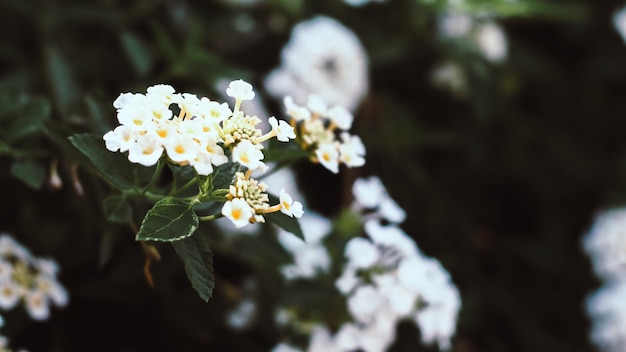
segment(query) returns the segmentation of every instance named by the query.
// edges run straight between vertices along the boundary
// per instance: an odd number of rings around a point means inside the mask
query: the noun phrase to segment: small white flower
[[[376,208],[387,195],[386,190],[380,178],[373,176],[368,178],[358,178],[353,184],[352,189],[352,193],[355,198],[355,201],[361,206],[365,208]]]
[[[278,121],[275,117],[271,116],[268,121],[273,131],[275,131],[277,139],[282,142],[287,142],[291,139],[297,138],[294,132],[294,128],[285,121],[283,120]]]
[[[149,135],[142,135],[130,147],[128,157],[129,161],[146,166],[152,166],[156,164],[160,158],[164,150],[163,146],[155,140],[155,138]]]
[[[329,144],[319,144],[315,152],[316,156],[321,164],[330,171],[334,173],[339,173],[339,153],[336,148],[334,144],[327,143]]]
[[[153,112],[149,106],[145,105],[132,105],[118,111],[117,117],[120,124],[124,125],[130,128],[135,131],[144,131],[148,130],[155,125]]]
[[[250,100],[254,99],[255,95],[252,85],[240,79],[231,82],[226,90],[227,95],[234,98],[238,100]]]
[[[37,290],[27,292],[24,298],[25,302],[26,308],[31,317],[36,320],[45,320],[49,318],[50,312],[47,296],[44,292]]]
[[[141,94],[127,93],[121,93],[116,99],[113,103],[113,105],[117,110],[122,109],[126,106],[134,104],[139,104],[140,102],[141,101],[145,99],[145,96]]]
[[[1,282],[0,283],[0,308],[7,310],[12,308],[16,306],[23,294],[23,288],[17,284],[13,281],[6,280]]]
[[[372,266],[379,258],[379,251],[369,240],[359,237],[354,237],[346,245],[344,252],[345,257],[348,259],[348,265],[358,268],[366,268]]]
[[[335,286],[339,291],[345,295],[349,293],[353,289],[362,281],[357,277],[356,268],[351,266],[347,266],[342,273],[342,274],[335,282]]]
[[[365,149],[364,145],[359,137],[355,135],[351,135],[346,132],[344,132],[341,137],[343,142],[339,146],[339,160],[347,166],[350,167],[359,167],[365,165]]]
[[[188,162],[195,159],[199,149],[199,144],[192,139],[184,135],[178,134],[174,136],[171,142],[165,145],[166,152],[168,157],[173,161],[179,163]]]
[[[306,107],[313,113],[322,116],[326,115],[328,107],[327,104],[322,97],[316,94],[311,94],[308,98],[306,103]]]
[[[175,93],[175,89],[172,86],[164,84],[156,84],[158,85],[154,85],[147,88],[147,96],[151,95],[157,97],[168,97]]]
[[[0,255],[5,256],[9,256],[18,258],[26,262],[30,262],[33,258],[32,254],[30,252],[26,247],[19,243],[12,237],[8,234],[4,233],[0,233]]]
[[[339,129],[344,130],[349,130],[352,126],[354,118],[353,114],[348,110],[342,106],[337,105],[328,110],[328,117]]]
[[[406,218],[406,213],[391,197],[387,197],[382,200],[379,206],[379,212],[383,218],[393,223],[399,224],[403,222]]]
[[[347,302],[349,311],[353,318],[358,322],[366,323],[376,319],[376,315],[380,308],[384,303],[384,298],[372,285],[364,285],[356,288],[355,292],[349,297]]]
[[[261,161],[264,157],[262,151],[257,148],[258,147],[248,140],[242,140],[233,148],[232,155],[232,160],[248,168],[248,169],[255,170],[263,168],[266,165]]]
[[[306,107],[300,106],[294,103],[292,96],[285,96],[284,99],[284,104],[286,109],[286,113],[296,121],[302,121],[307,120],[311,118],[311,113]]]
[[[229,107],[227,103],[220,103],[210,100],[206,98],[201,98],[201,106],[204,113],[203,117],[206,119],[211,120],[215,122],[219,122],[224,120],[231,116],[232,112]]]
[[[106,133],[103,137],[105,144],[106,148],[110,151],[115,152],[119,150],[120,152],[124,152],[128,151],[131,146],[135,141],[135,136],[132,129],[128,127],[123,125],[119,125],[113,130]]]
[[[234,199],[227,201],[222,208],[221,213],[226,217],[231,220],[236,227],[239,228],[249,224],[251,218],[254,214],[254,210],[248,204],[244,199],[238,198],[234,198]]]
[[[279,198],[281,207],[280,211],[289,216],[299,218],[303,215],[302,203],[296,201],[294,202],[289,194],[286,193],[284,189],[281,189]]]

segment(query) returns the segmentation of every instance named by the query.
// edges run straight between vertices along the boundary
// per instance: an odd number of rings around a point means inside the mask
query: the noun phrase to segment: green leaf
[[[299,222],[297,218],[293,218],[279,211],[272,213],[264,214],[265,219],[269,222],[271,222],[278,226],[284,230],[293,234],[304,241],[305,241],[305,238]],[[272,194],[268,194],[269,198],[270,204],[276,204],[280,203],[279,198]]]
[[[192,235],[199,225],[199,220],[190,203],[175,197],[167,197],[159,201],[148,211],[136,236],[136,240],[145,241],[157,241],[168,242],[179,241]]]
[[[112,195],[104,199],[103,204],[103,208],[106,218],[110,221],[116,223],[121,223],[125,224],[129,223],[132,219],[132,208],[125,197],[120,195]]]
[[[23,111],[11,126],[7,132],[7,138],[9,142],[13,142],[31,135],[41,130],[45,121],[50,117],[51,107],[48,101],[42,98],[36,98],[27,104]]]
[[[234,163],[227,163],[219,166],[214,170],[213,185],[213,189],[229,189],[229,186],[234,182],[235,173],[239,171],[240,167],[240,164],[232,162]]]
[[[71,143],[84,154],[89,158],[99,172],[109,181],[118,187],[123,189],[127,189],[135,187],[140,184],[147,183],[154,171],[155,167],[148,168],[138,164],[131,163],[123,153],[116,152],[112,152],[106,149],[102,137],[90,134],[77,134],[70,137]]]
[[[33,160],[21,160],[14,163],[11,168],[11,174],[22,181],[27,185],[32,188],[37,190],[40,189],[44,182],[46,175],[47,170],[43,165]]]
[[[290,217],[285,214],[281,212],[273,212],[275,213],[264,214],[265,219],[269,222],[273,223],[280,227],[284,230],[293,234],[304,241],[305,241],[305,238],[298,220],[295,218]]]
[[[183,263],[187,276],[193,287],[198,293],[202,299],[206,302],[212,297],[212,293],[215,285],[215,280],[213,268],[213,256],[208,244],[204,237],[199,234],[172,243],[173,247]]]
[[[139,75],[144,76],[150,71],[152,64],[151,55],[147,49],[139,39],[134,34],[130,33],[123,33],[121,39],[123,46],[133,65],[133,66]]]

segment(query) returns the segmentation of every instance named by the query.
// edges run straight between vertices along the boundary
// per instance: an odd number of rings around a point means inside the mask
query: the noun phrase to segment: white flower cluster
[[[467,14],[459,13],[444,13],[439,19],[438,25],[440,33],[444,38],[451,39],[458,39],[467,41],[483,54],[486,59],[494,63],[499,63],[505,61],[508,55],[508,44],[506,34],[498,24],[492,20],[473,17]]]
[[[311,160],[320,163],[333,173],[338,173],[340,163],[350,167],[359,167],[364,165],[366,151],[364,145],[359,137],[348,132],[352,125],[354,118],[351,112],[339,105],[329,107],[324,99],[317,95],[310,95],[305,106],[301,106],[295,103],[291,96],[284,97],[286,112],[291,118],[291,125],[296,126],[300,137],[299,141],[303,150],[312,151]]]
[[[389,196],[377,177],[355,181],[353,191],[357,205],[365,209],[373,209],[375,216],[365,221],[365,231],[368,238],[357,237],[350,240],[344,249],[347,260],[342,276],[335,282],[339,291],[348,296],[348,309],[355,321],[343,325],[334,337],[337,343],[342,345],[346,351],[361,349],[365,351],[384,351],[395,340],[395,328],[399,320],[408,318],[413,320],[420,329],[423,343],[436,343],[442,349],[450,349],[450,340],[456,329],[456,319],[461,305],[459,292],[452,283],[450,276],[436,259],[425,256],[419,249],[413,240],[395,224],[404,221],[405,213]],[[388,221],[390,225],[383,225],[379,216]]]
[[[283,143],[296,138],[293,127],[285,121],[270,117],[268,121],[272,129],[266,134],[256,127],[261,121],[258,117],[245,114],[240,108],[243,101],[254,99],[255,95],[252,85],[242,80],[231,81],[226,91],[228,96],[235,98],[235,104],[232,111],[227,103],[221,103],[189,93],[176,93],[173,87],[161,84],[149,87],[146,94],[123,93],[113,102],[120,125],[103,136],[107,149],[114,152],[128,152],[128,160],[148,167],[154,165],[165,155],[168,162],[182,166],[189,165],[194,168],[198,175],[208,175],[213,173],[213,167],[228,163],[229,159],[224,149],[229,148],[232,161],[246,168],[249,172],[238,174],[235,184],[230,186],[228,198],[222,209],[222,214],[228,218],[239,228],[251,222],[265,222],[262,214],[279,210],[289,216],[299,218],[302,214],[301,204],[292,200],[283,190],[280,194],[280,204],[270,207],[264,184],[250,178],[252,171],[266,172],[267,167],[263,161],[262,142],[274,137]],[[172,107],[176,107],[178,114],[174,114]]]
[[[590,257],[593,269],[596,275],[603,280],[603,285],[595,292],[588,296],[586,304],[587,314],[591,317],[592,325],[590,334],[593,341],[601,351],[612,352],[622,352],[626,343],[626,208],[616,208],[600,212],[596,217],[593,224],[583,239],[583,248]]]
[[[366,53],[357,36],[350,30],[334,19],[323,16],[318,16],[307,21],[299,23],[294,27],[289,41],[282,50],[281,57],[281,65],[270,73],[265,80],[265,86],[268,92],[276,98],[281,99],[289,94],[299,104],[303,104],[310,94],[320,94],[323,99],[331,104],[343,106],[352,111],[356,109],[368,90],[368,66]]]
[[[423,343],[429,344],[436,343],[440,349],[448,349],[451,345],[450,341],[456,329],[457,316],[461,305],[459,292],[452,282],[450,276],[437,260],[424,256],[411,238],[396,225],[404,220],[406,214],[391,198],[377,177],[356,180],[353,189],[355,200],[354,209],[364,215],[366,237],[352,238],[347,244],[344,251],[347,261],[342,274],[335,282],[337,289],[346,296],[348,310],[353,320],[343,323],[334,333],[327,327],[319,324],[313,325],[307,351],[344,352],[360,350],[365,352],[384,351],[395,341],[396,326],[400,320],[412,319],[420,329]],[[302,351],[286,343],[281,343],[274,348],[272,352]],[[383,224],[383,219],[390,224]]]
[[[193,93],[176,93],[173,87],[161,84],[149,87],[146,94],[123,93],[113,102],[120,125],[103,136],[107,149],[111,151],[128,152],[128,158],[132,162],[148,166],[155,165],[165,152],[169,162],[181,165],[191,165],[199,175],[210,175],[214,167],[228,162],[223,147],[232,147],[233,160],[252,170],[265,170],[261,142],[273,137],[285,142],[295,138],[292,128],[284,121],[279,121],[272,117],[269,119],[273,129],[265,135],[255,126],[262,121],[257,117],[246,115],[239,109],[242,101],[254,99],[255,93],[251,85],[241,80],[230,82],[226,91],[228,95],[236,99],[235,106],[232,112],[227,103],[212,101],[205,97],[199,98]],[[179,112],[177,116],[172,109],[174,105]]]
[[[0,236],[0,308],[6,310],[12,309],[19,304],[23,304],[26,310],[34,320],[47,320],[50,314],[50,308],[52,304],[63,308],[68,302],[68,294],[64,287],[57,281],[58,266],[53,260],[34,257],[27,248],[17,242],[9,234],[3,233]]]

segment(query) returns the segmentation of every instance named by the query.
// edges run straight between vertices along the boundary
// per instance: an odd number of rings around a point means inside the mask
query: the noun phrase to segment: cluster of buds
[[[215,167],[229,162],[238,163],[248,171],[237,175],[235,182],[230,188],[227,202],[223,205],[222,214],[230,219],[238,228],[248,223],[264,222],[263,214],[280,210],[290,216],[300,217],[302,212],[300,203],[292,201],[288,194],[281,190],[281,202],[273,207],[268,204],[269,197],[265,192],[267,187],[251,178],[252,171],[265,172],[268,168],[263,161],[264,157],[262,143],[274,137],[283,143],[296,138],[293,127],[286,122],[271,116],[268,120],[272,130],[264,134],[257,126],[261,121],[258,117],[245,114],[240,108],[243,101],[254,99],[255,95],[252,85],[242,80],[231,81],[226,91],[228,96],[235,98],[235,104],[232,111],[227,103],[222,103],[188,93],[176,93],[173,87],[161,84],[149,87],[146,94],[123,93],[113,102],[120,125],[103,136],[107,149],[113,152],[128,152],[128,160],[149,167],[163,160],[177,165],[193,167],[198,175],[207,176],[213,173]]]
[[[58,267],[53,260],[34,257],[29,250],[17,242],[7,234],[0,234],[0,308],[8,310],[22,303],[31,317],[36,320],[44,320],[49,317],[51,304],[58,306],[65,306],[68,301],[68,295],[66,290],[57,280]]]
[[[236,227],[242,227],[249,223],[260,222],[265,222],[263,214],[279,211],[289,216],[298,218],[303,215],[302,204],[292,200],[291,196],[281,189],[280,193],[279,204],[272,206],[269,203],[269,195],[265,192],[267,189],[267,185],[250,177],[252,172],[248,171],[245,175],[240,172],[236,173],[236,179],[233,185],[230,186],[227,196],[228,201],[223,205],[222,214],[228,218],[234,223]]]
[[[338,173],[340,163],[349,167],[359,167],[365,164],[364,158],[366,153],[364,145],[359,137],[348,132],[352,125],[354,119],[352,113],[342,106],[329,107],[323,99],[316,95],[310,95],[305,106],[296,105],[290,96],[285,97],[284,101],[286,112],[291,118],[290,124],[298,130],[299,142],[303,150],[310,151],[310,159],[322,165],[333,173]]]

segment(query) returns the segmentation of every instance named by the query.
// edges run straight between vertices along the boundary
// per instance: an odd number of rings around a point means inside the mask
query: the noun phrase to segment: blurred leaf
[[[199,234],[189,237],[171,243],[183,263],[187,276],[193,287],[198,293],[202,299],[206,302],[212,297],[212,293],[215,285],[215,280],[213,268],[213,255],[206,240]]]
[[[154,167],[148,168],[141,165],[129,162],[124,154],[110,151],[106,149],[102,137],[91,134],[77,134],[70,137],[71,143],[84,154],[88,157],[99,172],[110,182],[122,189],[127,189],[135,187],[141,183],[147,182],[150,178],[154,171]]]
[[[10,151],[10,146],[4,140],[0,140],[0,155],[9,153]]]
[[[199,220],[190,203],[175,197],[168,197],[159,201],[148,211],[136,236],[136,240],[145,241],[155,241],[168,242],[179,241],[192,235],[199,225]]]
[[[168,60],[173,63],[177,60],[178,50],[175,41],[171,38],[169,33],[167,33],[159,22],[154,21],[150,23],[153,32],[156,38],[161,52],[165,54]]]
[[[96,129],[99,133],[106,133],[110,128],[108,121],[105,117],[102,107],[98,103],[91,95],[87,95],[83,98],[89,112],[90,117],[92,118],[95,125]]]
[[[452,10],[479,15],[490,14],[497,16],[510,17],[544,17],[562,20],[578,21],[588,18],[588,8],[582,4],[570,3],[554,3],[542,1],[527,1],[487,1],[459,2],[450,7]]]
[[[125,196],[117,195],[112,195],[104,199],[103,204],[103,208],[105,215],[108,220],[112,222],[125,224],[129,223],[132,219],[132,207],[128,202]]]
[[[47,66],[51,87],[57,102],[63,113],[66,113],[68,107],[74,102],[75,102],[78,94],[78,89],[71,70],[71,65],[64,59],[59,51],[54,47],[49,47],[46,54]]]
[[[18,140],[31,135],[36,132],[40,131],[42,129],[44,121],[48,119],[50,116],[51,107],[48,101],[42,98],[36,98],[26,105],[24,110],[11,126],[7,132],[7,138],[9,142],[17,141]]]
[[[121,40],[124,48],[132,63],[134,68],[140,76],[145,76],[150,70],[152,66],[152,62],[150,53],[143,43],[142,43],[138,37],[131,33],[126,32],[122,34]]]
[[[12,175],[16,177],[22,181],[27,185],[32,188],[37,190],[40,189],[44,182],[47,173],[46,167],[39,163],[33,160],[21,160],[15,162],[12,166],[10,171]]]

